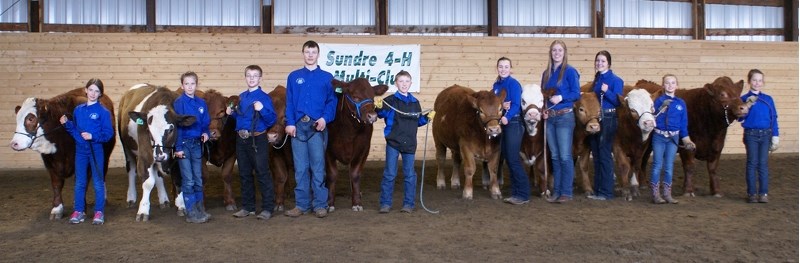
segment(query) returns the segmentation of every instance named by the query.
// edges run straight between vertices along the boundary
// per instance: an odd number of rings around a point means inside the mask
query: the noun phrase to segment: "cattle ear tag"
[[[337,93],[341,94],[342,92],[342,88],[340,87],[336,87],[335,89],[335,93]]]
[[[136,124],[139,125],[144,125],[144,123],[142,119],[141,118],[137,118],[136,120]]]

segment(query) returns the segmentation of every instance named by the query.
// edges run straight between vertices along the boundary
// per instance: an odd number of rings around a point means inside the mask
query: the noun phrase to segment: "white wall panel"
[[[3,13],[0,16],[0,22],[5,23],[26,23],[28,20],[27,13],[28,15],[28,0],[22,0],[19,1],[15,0],[0,0],[0,13]]]
[[[420,26],[424,25],[439,26],[472,25],[487,25],[487,7],[486,0],[391,0],[388,3],[388,25]],[[484,36],[486,33],[441,33],[421,34],[417,33],[405,34],[392,33],[398,35],[426,35],[449,36]]]
[[[156,0],[156,23],[159,25],[178,25],[201,26],[259,26],[260,22],[261,8],[259,0]]]
[[[725,5],[711,4],[706,6],[706,11],[705,16],[707,28],[736,28],[740,29],[755,28],[783,28],[783,8],[779,7],[748,6],[740,5]],[[771,36],[752,36],[746,35],[744,36],[707,36],[707,39],[712,40],[751,41],[783,41],[783,35]]]
[[[357,25],[359,26],[375,24],[375,0],[274,0],[273,6],[274,10],[274,26],[304,26],[325,25],[329,26],[340,25]]]
[[[676,28],[692,28],[692,20],[691,3],[677,2],[652,1],[630,0],[606,0],[606,15],[605,19],[606,27]],[[691,39],[691,36],[674,36],[652,35],[606,35],[607,38],[644,39]]]
[[[591,4],[590,0],[567,0],[561,1],[539,0],[499,0],[498,5],[498,22],[499,26],[570,26],[587,27],[591,26]],[[590,34],[499,34],[503,36],[532,37],[550,37],[583,38],[590,37]]]
[[[43,22],[53,24],[90,24],[113,25],[143,25],[146,23],[145,4],[145,0],[50,0],[44,2],[44,13]]]

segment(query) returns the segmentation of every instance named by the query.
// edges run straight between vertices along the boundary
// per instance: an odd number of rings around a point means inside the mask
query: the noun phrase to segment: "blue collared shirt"
[[[260,86],[258,88],[252,91],[247,90],[241,93],[238,107],[238,111],[233,111],[231,115],[236,119],[236,130],[246,130],[254,132],[263,132],[267,130],[275,124],[277,116],[274,109],[271,98],[268,94],[264,92]],[[264,107],[259,112],[260,116],[258,120],[255,120],[255,127],[253,127],[253,119],[255,110],[253,105],[256,101],[260,101]]]
[[[333,75],[317,66],[315,70],[310,70],[304,67],[294,71],[289,74],[287,80],[287,97],[285,113],[286,117],[287,125],[293,125],[305,115],[308,115],[313,121],[323,117],[327,123],[333,122],[335,116],[336,106],[338,101],[334,93],[334,89],[332,85]]]
[[[685,102],[678,97],[674,96],[672,97],[665,94],[657,98],[654,103],[654,107],[657,112],[668,98],[672,100],[665,112],[659,114],[656,118],[656,127],[654,128],[664,131],[679,131],[679,138],[683,138],[689,136],[688,129],[688,113]]]
[[[623,90],[624,83],[622,79],[616,75],[610,70],[605,73],[597,75],[595,80],[593,90],[602,104],[602,109],[610,109],[618,107],[620,104],[618,96],[622,94]],[[607,83],[608,87],[606,92],[602,92],[602,85]],[[602,101],[600,99],[602,94]]]
[[[554,95],[562,95],[562,101],[557,105],[553,106],[549,99],[550,98],[544,98],[546,103],[546,107],[553,110],[558,110],[573,107],[574,102],[580,98],[580,86],[579,82],[580,76],[577,70],[573,67],[568,65],[562,70],[565,70],[563,78],[559,83],[558,77],[564,65],[563,64],[552,70],[550,77],[545,83],[545,76],[546,70],[542,75],[542,85],[543,91],[553,89],[557,90]]]
[[[190,97],[184,93],[174,101],[173,106],[176,113],[180,115],[188,115],[195,116],[196,120],[191,126],[177,126],[177,135],[178,143],[176,143],[176,151],[182,151],[182,141],[186,139],[193,139],[200,138],[202,134],[208,134],[209,132],[210,117],[208,112],[208,108],[206,103],[203,99],[196,96],[194,97]]]
[[[772,136],[779,136],[779,132],[777,118],[777,111],[772,97],[762,92],[757,95],[751,91],[741,97],[741,99],[745,103],[750,96],[757,96],[758,100],[752,106],[749,110],[747,115],[740,119],[743,129],[765,129],[772,128]]]
[[[114,135],[114,130],[112,125],[110,112],[98,102],[91,105],[86,103],[78,105],[73,112],[73,119],[65,123],[65,128],[69,134],[73,137],[77,144],[87,144],[91,142],[98,143],[104,143],[109,141]],[[80,133],[87,132],[92,135],[92,140],[88,141],[84,140]]]
[[[492,91],[493,91],[495,95],[499,95],[502,90],[506,90],[506,96],[503,102],[511,102],[510,108],[506,112],[504,116],[509,120],[519,114],[521,110],[521,97],[522,89],[520,83],[515,79],[511,76],[507,76],[509,77],[498,79],[493,85]]]

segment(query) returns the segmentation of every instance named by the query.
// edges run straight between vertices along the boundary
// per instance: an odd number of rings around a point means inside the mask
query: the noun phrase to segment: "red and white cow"
[[[62,218],[64,208],[61,194],[65,180],[74,174],[75,166],[75,142],[59,122],[61,115],[71,114],[76,106],[87,101],[84,88],[77,88],[66,93],[58,95],[50,99],[27,98],[22,105],[15,108],[16,118],[16,124],[15,133],[9,145],[14,151],[22,151],[29,149],[39,152],[50,176],[53,195],[50,217],[51,220]],[[106,175],[110,155],[117,140],[113,138],[104,144],[104,164],[103,171]],[[114,109],[113,101],[107,96],[101,96],[98,101],[112,113]],[[111,115],[112,127],[115,117]]]
[[[126,160],[126,167],[129,177],[128,202],[130,206],[136,197],[135,178],[137,174],[142,178],[143,182],[142,186],[143,192],[136,218],[136,221],[148,221],[150,212],[150,193],[155,185],[158,189],[159,202],[162,208],[168,206],[169,202],[161,175],[168,175],[174,149],[177,138],[177,125],[184,126],[191,125],[196,120],[194,116],[177,115],[173,108],[173,103],[179,94],[164,87],[158,87],[147,84],[139,84],[134,86],[125,93],[119,103],[119,134],[121,139]],[[182,195],[177,195],[176,204],[180,206]]]

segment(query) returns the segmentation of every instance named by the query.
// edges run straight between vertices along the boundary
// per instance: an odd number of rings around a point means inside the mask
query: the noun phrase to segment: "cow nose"
[[[13,150],[18,150],[18,143],[17,143],[13,141],[11,141],[9,145]]]
[[[268,140],[271,143],[275,143],[277,141],[278,135],[279,134],[271,132],[267,134]]]
[[[743,106],[739,106],[739,113],[737,117],[741,117],[747,115],[747,114],[749,111],[749,110],[746,106],[742,105]]]
[[[213,140],[215,140],[219,138],[219,134],[218,130],[215,129],[210,131],[210,138]]]
[[[376,122],[377,120],[377,114],[375,113],[369,113],[368,116],[368,122],[371,124]]]
[[[501,133],[501,129],[499,125],[495,125],[497,126],[490,126],[487,128],[487,132],[489,135],[493,137],[498,135]]]
[[[599,123],[589,123],[591,124],[587,124],[586,128],[586,132],[593,134],[598,132],[600,131],[600,127]]]

